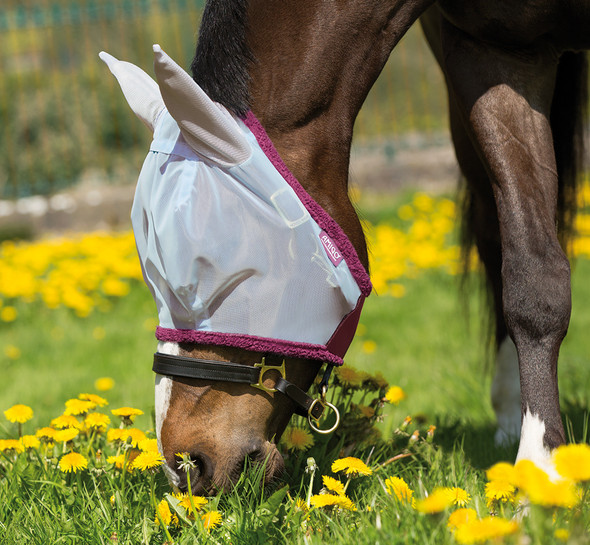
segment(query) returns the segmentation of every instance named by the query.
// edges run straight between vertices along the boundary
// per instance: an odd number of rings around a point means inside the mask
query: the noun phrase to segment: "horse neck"
[[[349,158],[355,119],[368,93],[383,67],[393,47],[417,17],[432,0],[419,0],[384,2],[361,0],[342,2],[319,0],[308,2],[285,0],[249,0],[247,42],[255,60],[251,65],[249,93],[251,109],[260,120],[284,160],[299,181],[318,203],[324,207],[347,233],[366,265],[366,248],[361,228],[348,197]]]

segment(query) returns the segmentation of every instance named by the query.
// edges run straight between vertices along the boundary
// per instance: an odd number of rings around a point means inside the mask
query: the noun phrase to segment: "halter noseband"
[[[310,425],[316,432],[325,434],[330,433],[338,427],[340,417],[337,408],[326,400],[327,385],[334,365],[329,364],[319,385],[321,397],[314,399],[297,386],[286,379],[285,362],[283,358],[281,365],[267,365],[265,356],[260,363],[251,366],[229,362],[193,358],[164,354],[157,351],[154,355],[153,371],[162,375],[175,376],[214,381],[248,384],[267,393],[280,392],[293,402],[296,414],[307,418]],[[324,430],[319,428],[317,424],[324,413],[327,406],[335,412],[336,422],[331,428]],[[265,374],[270,371],[277,371],[281,376],[276,380],[274,387],[270,388],[264,385]]]

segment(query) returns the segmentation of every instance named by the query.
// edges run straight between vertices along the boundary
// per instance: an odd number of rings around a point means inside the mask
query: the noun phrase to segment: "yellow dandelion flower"
[[[339,382],[345,386],[353,387],[357,387],[361,386],[364,379],[364,374],[360,372],[352,367],[347,365],[342,365],[344,366],[337,367],[334,372],[336,377]]]
[[[344,471],[346,475],[360,475],[367,476],[372,474],[372,470],[363,462],[359,459],[354,457],[347,457],[334,461],[331,467],[332,472],[337,473],[341,471]]]
[[[89,401],[93,402],[97,407],[103,407],[107,405],[108,405],[108,401],[104,398],[96,394],[84,393],[80,394],[79,394],[78,398],[82,400]]]
[[[447,524],[448,527],[453,531],[462,526],[477,520],[477,513],[474,509],[470,508],[461,508],[454,511],[449,517]]]
[[[96,380],[94,384],[95,389],[99,391],[106,391],[110,390],[114,387],[115,383],[115,381],[110,377],[103,377],[96,379]]]
[[[340,481],[331,477],[327,476],[322,476],[323,483],[325,488],[331,492],[335,493],[338,495],[345,495],[345,491],[344,484]]]
[[[413,491],[403,479],[398,477],[392,476],[385,480],[386,489],[388,494],[393,495],[400,501],[408,503],[412,505],[416,502],[413,497]]]
[[[590,445],[586,444],[570,444],[558,447],[554,452],[552,457],[555,468],[560,475],[565,478],[576,482],[580,482],[590,480]]]
[[[454,502],[454,498],[452,494],[450,494],[448,488],[435,488],[430,495],[423,499],[416,502],[415,506],[416,510],[422,513],[431,514],[442,512],[451,506]]]
[[[12,360],[18,360],[21,356],[21,351],[17,346],[11,345],[10,344],[5,346],[3,351],[5,356],[9,359]]]
[[[16,453],[20,453],[24,452],[25,448],[20,440],[12,439],[0,439],[0,452],[6,452],[13,451]]]
[[[377,391],[386,389],[389,385],[387,381],[382,374],[379,372],[375,374],[367,376],[363,385],[369,388],[370,390]]]
[[[59,467],[61,471],[66,473],[73,472],[87,468],[88,464],[88,460],[82,455],[78,453],[74,452],[70,452],[62,457],[59,462]]]
[[[29,406],[21,404],[17,404],[4,411],[4,414],[7,420],[13,423],[25,423],[33,418],[33,410]]]
[[[71,415],[62,415],[51,420],[51,426],[55,428],[61,429],[68,428],[80,428],[83,426],[80,422],[75,416]]]
[[[127,440],[128,434],[126,429],[118,428],[112,428],[107,431],[107,440],[110,442],[122,441],[123,442]]]
[[[126,461],[125,454],[120,454],[118,455],[108,456],[107,459],[107,463],[113,465],[118,469],[122,469]],[[132,468],[128,466],[128,470],[131,472]]]
[[[88,428],[103,431],[107,428],[110,423],[110,419],[108,415],[100,413],[90,413],[85,417],[84,423]]]
[[[515,468],[512,464],[505,462],[500,462],[495,464],[486,471],[486,474],[488,481],[502,481],[507,482],[512,484],[516,484],[518,479],[517,476],[517,472]]]
[[[48,427],[45,427],[38,429],[35,434],[37,438],[38,437],[46,442],[52,441],[56,431],[54,428]]]
[[[297,498],[295,501],[295,505],[294,507],[296,511],[302,511],[306,514],[309,510],[309,509],[305,500],[301,498]]]
[[[187,493],[177,493],[172,495],[179,501],[179,505],[189,512],[191,509],[191,504],[189,496]],[[200,496],[192,496],[192,500],[195,510],[200,511],[208,502],[207,498]]]
[[[142,415],[144,414],[142,410],[130,407],[119,407],[121,408],[111,410],[112,414],[121,418],[125,421],[133,422],[136,416]]]
[[[362,351],[367,354],[372,354],[376,351],[377,347],[377,343],[375,341],[371,340],[365,340],[362,344]]]
[[[449,494],[452,499],[454,505],[461,507],[465,507],[471,500],[471,496],[464,489],[457,487],[452,487],[447,489]]]
[[[11,306],[5,306],[7,307],[3,307],[0,311],[0,319],[5,322],[11,322],[15,321],[18,315],[18,313],[15,307]]]
[[[554,537],[563,542],[567,542],[569,541],[570,533],[567,529],[563,528],[559,528],[554,531]]]
[[[281,439],[286,448],[290,450],[306,451],[314,445],[314,439],[310,432],[302,428],[294,426],[290,426],[285,431]]]
[[[222,515],[217,511],[211,511],[201,516],[204,528],[209,531],[214,528],[221,524],[222,520]]]
[[[34,435],[23,435],[20,439],[23,445],[26,449],[35,449],[40,447],[40,440]]]
[[[132,467],[143,471],[149,470],[159,466],[163,463],[164,459],[159,452],[155,451],[144,451],[136,456],[132,463]]]
[[[96,408],[96,404],[91,401],[78,399],[70,399],[65,402],[66,410],[64,411],[64,415],[83,415]]]
[[[53,440],[58,443],[67,442],[72,441],[79,433],[79,429],[73,428],[66,428],[55,432]]]
[[[178,524],[178,519],[176,515],[171,512],[168,502],[164,498],[158,505],[156,514],[155,519],[156,524],[159,525],[161,519],[164,525],[168,527],[172,524],[174,525]]]
[[[455,540],[460,544],[465,544],[484,543],[490,540],[496,539],[513,534],[518,530],[518,523],[514,521],[510,521],[499,517],[487,517],[483,519],[471,521],[458,527],[454,533]]]
[[[313,495],[310,500],[311,506],[319,508],[324,507],[334,507],[343,509],[357,511],[356,507],[354,504],[347,496],[330,494],[320,494],[318,495]]]
[[[507,481],[499,480],[494,480],[487,482],[485,488],[486,502],[489,508],[494,502],[510,502],[514,501],[515,493],[515,487]]]
[[[152,451],[158,452],[158,446],[157,439],[153,438],[148,438],[142,440],[138,442],[138,445],[137,445],[139,449],[145,452]]]
[[[539,468],[531,460],[521,460],[514,465],[517,472],[518,488],[526,494],[531,503],[544,506],[560,506],[569,508],[579,503],[580,499],[575,488],[570,481],[566,481],[552,482],[546,472]]]
[[[388,390],[385,396],[385,401],[390,403],[396,405],[406,398],[406,395],[402,388],[398,386],[391,386]]]
[[[136,428],[112,428],[107,431],[107,440],[110,442],[114,442],[118,441],[125,442],[129,442],[132,446],[136,447],[143,441],[147,438],[144,432]]]

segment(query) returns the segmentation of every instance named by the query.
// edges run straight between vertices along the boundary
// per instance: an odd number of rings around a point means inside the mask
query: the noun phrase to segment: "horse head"
[[[138,181],[132,212],[133,226],[145,280],[157,305],[160,325],[155,332],[159,342],[153,368],[156,373],[156,428],[169,479],[183,490],[189,478],[193,493],[213,493],[234,483],[247,460],[264,464],[267,483],[280,474],[284,464],[275,446],[294,411],[306,417],[314,427],[331,407],[305,393],[325,362],[324,387],[332,366],[340,364],[355,332],[364,298],[371,292],[367,251],[361,225],[347,194],[348,166],[354,118],[394,45],[420,13],[398,1],[396,10],[369,2],[354,2],[349,10],[337,10],[332,3],[316,1],[302,10],[297,2],[227,0],[206,4],[192,78],[155,45],[155,82],[139,68],[101,53],[119,82],[130,105],[155,136]]]

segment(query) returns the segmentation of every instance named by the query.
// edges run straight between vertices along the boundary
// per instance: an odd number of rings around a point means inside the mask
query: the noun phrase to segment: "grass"
[[[244,473],[233,491],[210,500],[204,511],[222,513],[222,524],[208,532],[196,516],[192,519],[167,496],[171,491],[161,473],[150,471],[118,472],[105,458],[131,450],[101,436],[76,438],[73,444],[91,460],[90,469],[65,474],[56,465],[63,453],[62,445],[16,456],[6,452],[0,456],[0,543],[164,543],[168,538],[156,522],[155,505],[167,497],[180,522],[168,530],[175,543],[350,543],[352,531],[355,543],[456,543],[446,526],[449,512],[425,516],[386,492],[385,480],[392,475],[404,479],[419,499],[439,486],[460,487],[472,496],[469,506],[486,515],[484,470],[500,460],[514,460],[514,449],[497,449],[493,444],[494,419],[489,400],[490,372],[486,368],[486,348],[481,306],[476,292],[461,300],[457,278],[435,269],[404,281],[404,297],[371,296],[366,303],[359,332],[346,359],[348,365],[373,374],[380,371],[390,383],[401,386],[408,396],[397,405],[385,406],[383,423],[377,424],[385,440],[355,445],[359,430],[350,410],[348,436],[326,439],[315,436],[315,446],[305,453],[289,452],[284,483],[272,491],[264,491],[259,470]],[[66,308],[50,310],[39,304],[16,303],[19,320],[0,324],[0,347],[19,346],[20,358],[2,358],[3,388],[0,392],[0,410],[20,402],[34,408],[33,420],[22,425],[28,435],[64,411],[64,402],[82,392],[93,392],[96,378],[112,376],[116,386],[106,393],[110,409],[122,406],[140,407],[144,412],[133,426],[152,434],[153,382],[150,359],[155,347],[153,332],[155,307],[145,286],[135,282],[129,294],[82,319]],[[572,440],[587,440],[589,371],[587,330],[590,312],[584,303],[590,296],[590,261],[581,258],[573,271],[573,320],[561,353],[560,380],[564,414]],[[586,506],[571,511],[534,505],[515,536],[506,538],[507,542],[560,543],[553,530],[562,526],[570,531],[570,543],[585,543],[590,517]],[[331,463],[343,454],[343,446],[350,445],[350,454],[368,461],[374,475],[351,479],[347,491],[358,511],[313,508],[309,513],[295,501],[320,492],[322,475],[330,475],[346,484],[349,479],[343,474],[330,472]],[[395,210],[411,201],[411,196],[376,199],[367,194],[361,204],[369,221],[397,220]],[[0,438],[16,437],[16,425],[2,419]],[[305,471],[307,456],[313,456],[319,467],[314,471]],[[405,431],[400,424],[408,414],[414,420]],[[427,429],[435,424],[434,443],[427,439]],[[510,517],[514,510],[506,505],[497,511]],[[416,429],[421,436],[417,442],[409,438]],[[344,397],[342,386],[331,390]],[[399,453],[404,457],[387,463]]]

